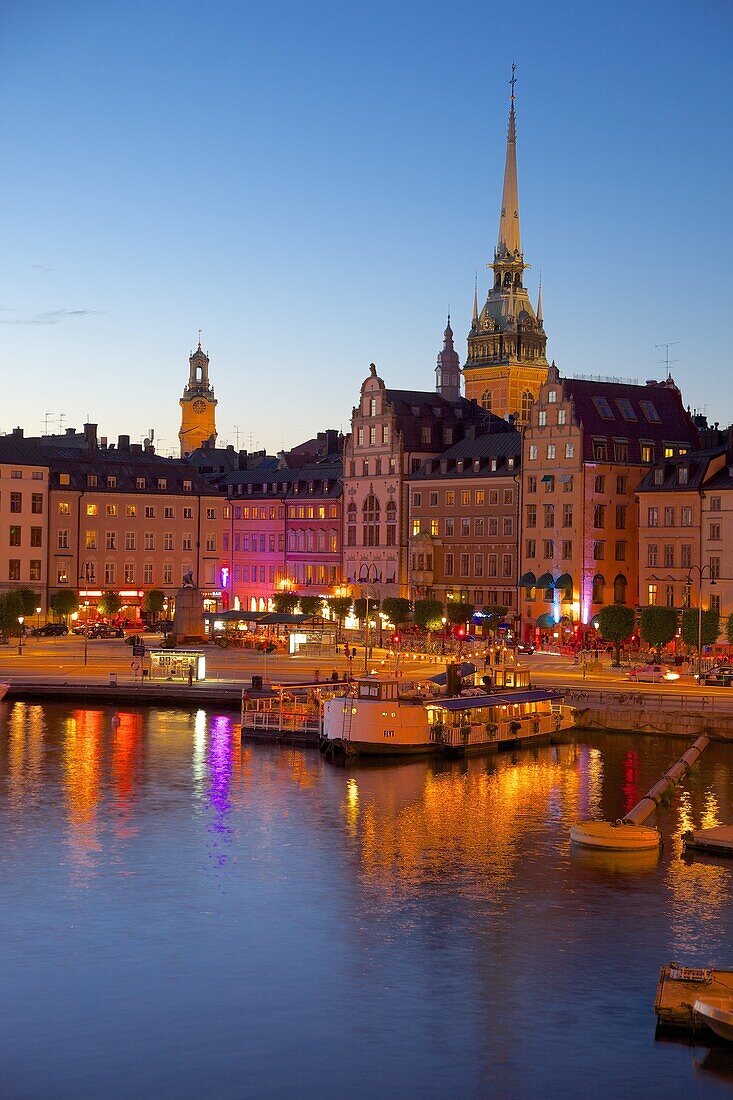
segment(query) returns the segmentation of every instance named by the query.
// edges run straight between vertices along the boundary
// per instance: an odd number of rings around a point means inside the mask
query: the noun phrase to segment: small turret
[[[443,348],[437,357],[436,376],[436,392],[441,396],[450,401],[458,401],[460,397],[460,358],[454,349],[453,338],[453,333],[450,323],[450,314],[448,314],[447,326],[444,332],[444,339]]]

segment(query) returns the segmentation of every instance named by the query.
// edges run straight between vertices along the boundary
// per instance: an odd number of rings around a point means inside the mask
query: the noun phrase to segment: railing
[[[645,709],[684,710],[694,713],[696,710],[713,713],[733,712],[733,692],[729,698],[720,696],[697,694],[692,695],[678,693],[646,691],[642,692],[587,688],[564,690],[564,703],[580,708],[605,707],[624,707]]]

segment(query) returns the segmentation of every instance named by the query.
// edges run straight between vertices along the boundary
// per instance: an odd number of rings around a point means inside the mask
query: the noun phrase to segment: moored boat
[[[2,700],[6,694],[9,689],[10,685],[8,682],[0,682],[0,700]]]
[[[712,1031],[722,1038],[728,1041],[733,1041],[733,996],[717,996],[705,995],[697,998],[694,1003],[694,1012]]]
[[[480,687],[470,687],[448,696],[443,687],[430,681],[408,684],[395,675],[361,677],[347,690],[324,702],[321,748],[328,755],[361,755],[386,756],[443,754],[458,755],[524,745],[542,741],[573,725],[574,711],[562,703],[562,692],[546,689],[517,689],[492,692]]]

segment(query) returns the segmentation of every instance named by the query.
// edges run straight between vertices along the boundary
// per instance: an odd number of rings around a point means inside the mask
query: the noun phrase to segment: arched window
[[[618,574],[614,581],[614,602],[618,604],[625,604],[626,600],[627,578],[622,574]]]
[[[313,552],[314,548],[314,533],[313,529],[308,529],[306,536],[306,552]]]
[[[523,422],[529,422],[531,409],[535,401],[535,398],[531,391],[527,390],[523,392],[521,399],[521,418]]]
[[[605,580],[602,574],[596,574],[593,579],[592,596],[592,603],[603,603],[604,599]]]
[[[371,492],[364,501],[363,506],[363,546],[378,546],[380,542],[379,533],[380,509],[380,504],[378,498]]]
[[[295,551],[296,547],[296,534],[294,530],[290,530],[288,533],[287,546],[289,552]]]
[[[491,412],[492,406],[492,394],[491,390],[486,389],[482,395],[481,400],[481,404],[485,411]]]
[[[297,546],[298,552],[305,552],[305,533],[303,530],[299,530],[297,536]]]
[[[397,509],[395,501],[391,499],[387,502],[386,509],[386,544],[389,546],[395,546],[397,542],[396,536],[397,532]]]
[[[357,514],[357,510],[356,506],[353,502],[348,505],[347,512],[347,546],[356,546]]]

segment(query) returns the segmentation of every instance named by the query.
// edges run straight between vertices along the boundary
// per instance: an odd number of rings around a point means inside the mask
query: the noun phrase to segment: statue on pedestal
[[[183,576],[182,585],[176,596],[172,635],[175,644],[190,643],[201,643],[205,641],[203,603],[200,592],[193,579],[190,571]]]

